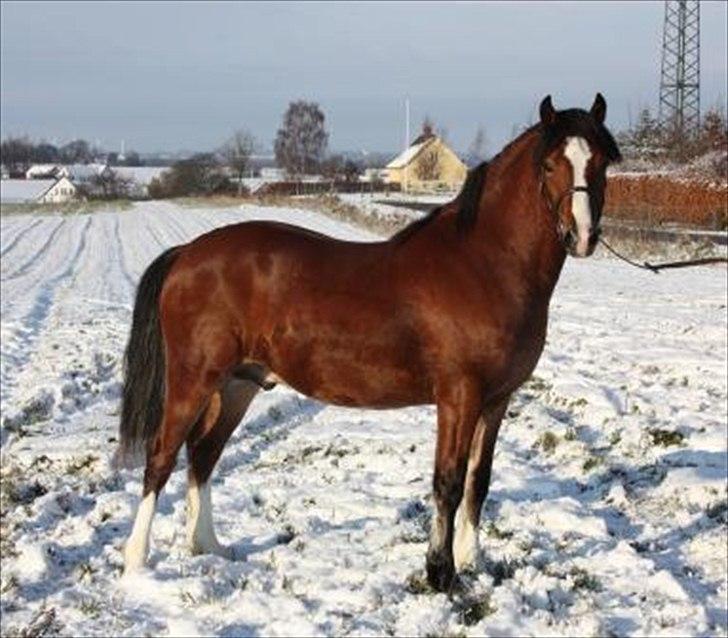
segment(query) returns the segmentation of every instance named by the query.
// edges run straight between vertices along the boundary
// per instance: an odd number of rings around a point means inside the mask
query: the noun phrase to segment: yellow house
[[[423,134],[418,137],[409,148],[391,161],[386,167],[386,182],[401,184],[402,191],[410,192],[457,191],[464,181],[467,173],[467,167],[440,137],[434,135],[429,127],[425,127]]]

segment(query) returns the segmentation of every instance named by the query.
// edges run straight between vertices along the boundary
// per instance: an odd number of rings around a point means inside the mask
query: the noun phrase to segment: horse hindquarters
[[[146,559],[150,529],[157,498],[172,472],[179,450],[235,362],[237,346],[234,336],[226,328],[224,320],[209,310],[205,302],[207,290],[194,288],[194,278],[177,277],[173,273],[158,291],[157,310],[160,325],[158,351],[163,352],[164,386],[164,400],[161,418],[155,430],[150,422],[147,427],[147,461],[144,476],[143,498],[125,552],[126,570],[142,566]],[[183,301],[194,297],[198,302],[192,308]],[[176,269],[177,274],[185,268]]]

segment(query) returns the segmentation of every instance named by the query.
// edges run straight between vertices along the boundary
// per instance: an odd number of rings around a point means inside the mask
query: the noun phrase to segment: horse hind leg
[[[211,486],[210,477],[227,441],[242,419],[252,400],[259,390],[259,386],[253,382],[230,379],[222,390],[214,394],[205,413],[187,439],[188,469],[187,515],[187,540],[193,555],[211,553],[230,559],[234,558],[232,549],[220,544],[215,533],[212,517]]]
[[[125,571],[132,571],[144,565],[148,552],[150,531],[158,497],[173,470],[178,453],[205,402],[205,398],[199,390],[184,399],[180,398],[170,386],[165,400],[163,417],[160,430],[153,443],[152,452],[148,455],[144,475],[142,500],[137,512],[131,534],[125,547]]]
[[[144,565],[148,552],[151,527],[157,500],[174,467],[178,453],[215,391],[216,386],[222,376],[220,369],[214,370],[202,366],[198,367],[195,373],[190,373],[191,366],[173,356],[167,360],[166,389],[162,421],[147,457],[142,498],[130,536],[125,547],[125,571],[132,571]]]

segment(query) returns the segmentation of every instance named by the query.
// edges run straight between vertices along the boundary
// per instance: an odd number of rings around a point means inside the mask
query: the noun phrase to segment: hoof
[[[477,547],[465,553],[456,553],[454,558],[455,568],[458,573],[471,573],[477,571],[481,561],[478,548]]]
[[[441,555],[436,555],[432,556],[428,556],[426,567],[428,582],[433,589],[440,592],[448,592],[451,588],[454,580],[455,572],[454,565],[452,559],[448,559]]]
[[[133,543],[127,543],[127,544],[123,551],[124,559],[124,566],[123,575],[127,575],[139,572],[146,567],[146,560],[147,550],[139,547]]]
[[[198,545],[193,545],[191,549],[191,553],[193,556],[204,555],[217,555],[227,560],[234,561],[236,560],[235,552],[232,546],[226,546],[219,544],[209,547],[202,547]]]

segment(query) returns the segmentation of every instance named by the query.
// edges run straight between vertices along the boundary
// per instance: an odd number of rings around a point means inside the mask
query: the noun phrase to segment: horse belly
[[[286,384],[306,395],[325,402],[339,405],[355,407],[389,408],[428,403],[432,401],[430,386],[415,355],[394,344],[384,346],[353,338],[346,344],[334,343],[317,340],[304,344],[279,344],[277,355],[270,365],[271,371]]]

